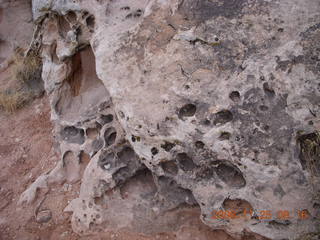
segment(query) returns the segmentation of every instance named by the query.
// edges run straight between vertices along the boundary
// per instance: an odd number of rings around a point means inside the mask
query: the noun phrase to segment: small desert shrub
[[[42,66],[42,62],[40,57],[36,52],[31,52],[24,58],[22,49],[17,50],[12,62],[11,69],[11,80],[14,84],[14,87],[12,87],[3,91],[0,91],[0,108],[8,112],[13,112],[22,107],[28,102],[36,97],[40,96],[43,92],[43,83],[41,78]]]
[[[308,134],[304,134],[298,137],[298,140],[300,144],[300,158],[302,165],[308,169],[312,175],[313,176],[320,176],[320,134],[319,130]]]
[[[10,91],[6,90],[8,91],[0,92],[0,107],[4,110],[8,112],[13,112],[20,108],[24,106],[24,105],[30,98],[31,93],[27,93],[21,90],[20,91],[12,90],[14,91]]]
[[[15,58],[14,59],[14,63],[12,69],[12,75],[14,79],[29,86],[29,87],[33,87],[41,82],[42,62],[41,57],[35,52],[30,52],[30,54],[25,57],[24,56],[20,54],[16,54]]]

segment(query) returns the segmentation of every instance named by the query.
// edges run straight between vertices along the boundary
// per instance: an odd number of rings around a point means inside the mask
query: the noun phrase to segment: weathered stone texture
[[[320,2],[316,0],[299,1],[295,0],[268,1],[248,0],[234,1],[224,0],[118,1],[33,1],[34,20],[42,24],[43,65],[43,78],[52,103],[52,118],[56,124],[56,134],[61,146],[66,180],[82,178],[82,185],[79,197],[71,202],[66,210],[73,211],[72,224],[77,233],[87,233],[114,227],[129,227],[144,232],[152,232],[161,229],[161,219],[156,216],[183,204],[200,205],[202,221],[214,229],[223,229],[237,237],[246,232],[252,232],[271,239],[293,239],[304,233],[317,231],[319,212],[317,175],[302,163],[300,151],[304,151],[298,139],[303,134],[315,134],[320,128],[320,57],[319,53],[320,19]],[[252,207],[253,217],[228,220],[212,220],[212,210]],[[288,220],[277,220],[278,210],[289,210],[294,216]],[[299,221],[295,211],[306,209],[313,217]],[[272,210],[272,219],[259,219],[262,210]],[[82,155],[87,156],[88,165],[83,167]]]

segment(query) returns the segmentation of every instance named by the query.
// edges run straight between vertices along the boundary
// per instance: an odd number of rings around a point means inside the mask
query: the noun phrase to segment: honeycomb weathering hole
[[[90,128],[86,129],[86,134],[89,139],[95,139],[99,134],[99,130],[96,128]]]
[[[158,179],[158,190],[161,195],[170,202],[174,202],[178,205],[185,203],[189,205],[198,205],[191,190],[183,188],[173,179],[170,177],[164,176],[160,176]]]
[[[130,197],[132,195],[136,194],[136,191],[139,191],[139,194],[141,194],[146,197],[152,198],[155,194],[157,190],[153,177],[152,173],[149,169],[145,168],[144,169],[137,171],[131,178],[124,181],[123,185],[120,186],[120,193],[123,199]]]
[[[225,140],[229,140],[231,135],[229,132],[221,132],[220,137],[219,135],[219,140],[224,141]]]
[[[112,114],[107,114],[109,115],[102,115],[101,118],[101,123],[104,125],[112,122],[114,117],[113,116]]]
[[[217,166],[216,171],[216,172],[219,178],[229,186],[231,187],[240,188],[244,187],[246,184],[246,182],[240,170],[235,166],[230,163],[221,163]]]
[[[195,144],[196,148],[201,149],[203,149],[205,145],[202,141],[196,141]]]
[[[141,169],[141,165],[139,161],[138,157],[134,151],[130,146],[126,145],[121,150],[117,152],[117,158],[116,166],[118,170],[113,174],[113,179],[115,180],[116,184],[121,184],[136,174],[139,169]]]
[[[161,145],[161,149],[162,147],[166,152],[170,152],[173,147],[174,149],[175,145],[176,144],[169,142],[165,141],[165,143]]]
[[[181,117],[181,119],[185,117],[191,117],[195,115],[197,109],[195,105],[193,104],[187,104],[185,105],[181,108],[180,109],[178,115],[180,119]]]
[[[66,18],[71,22],[75,22],[77,20],[77,16],[75,12],[73,11],[68,11],[66,15]]]
[[[275,91],[271,88],[267,82],[266,81],[263,85],[263,88],[265,93],[268,97],[273,98],[275,95]]]
[[[237,91],[233,91],[229,94],[229,98],[234,102],[239,102],[240,100],[240,93]]]
[[[60,133],[63,139],[64,140],[71,143],[83,144],[85,140],[84,134],[84,130],[82,129],[77,128],[73,126],[67,126]]]
[[[177,159],[179,167],[184,171],[192,171],[196,166],[193,161],[191,157],[190,157],[185,153],[178,153],[177,155]]]
[[[109,152],[107,153],[103,153],[99,156],[98,165],[99,166],[104,170],[108,170],[114,167],[115,165],[115,154],[113,152]]]
[[[155,155],[159,153],[159,150],[157,148],[153,147],[151,150],[152,155]]]
[[[98,77],[96,73],[95,57],[91,48],[92,47],[86,47],[85,49],[81,50],[74,55],[71,60],[67,60],[71,68],[69,75],[65,79],[61,88],[60,98],[56,101],[55,110],[62,120],[71,120],[81,118],[79,117],[88,115],[92,110],[92,106],[99,106],[102,102],[106,102],[110,97],[103,83]]]
[[[88,16],[86,19],[86,23],[89,28],[93,29],[95,25],[95,17],[92,15]]]
[[[68,151],[64,153],[63,156],[63,162],[64,168],[68,163],[68,162],[72,160],[74,157],[74,155],[72,151]]]
[[[111,127],[107,129],[104,134],[105,143],[107,147],[110,146],[115,143],[115,142],[117,135],[116,129],[112,127]]]
[[[66,170],[66,178],[68,182],[76,182],[78,179],[79,181],[79,169],[80,171],[79,164],[79,160],[76,156],[72,151],[68,151],[63,154],[63,165]]]
[[[119,162],[124,163],[128,162],[132,159],[136,157],[136,155],[134,151],[131,147],[127,146],[122,149],[122,150],[117,153],[117,157],[119,158]]]
[[[128,167],[123,167],[121,168],[115,172],[112,176],[114,180],[117,185],[119,184],[123,184],[127,179],[129,176],[129,171]]]
[[[161,166],[165,173],[175,175],[178,173],[178,168],[175,162],[173,161],[169,161],[167,162],[163,162],[162,161]]]
[[[214,116],[214,122],[213,120],[214,125],[220,125],[224,124],[233,120],[233,114],[228,110],[223,110],[219,112],[217,112]]]

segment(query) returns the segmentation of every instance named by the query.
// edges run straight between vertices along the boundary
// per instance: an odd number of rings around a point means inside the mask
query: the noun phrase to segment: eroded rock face
[[[248,231],[272,239],[293,239],[307,232],[316,232],[319,214],[317,192],[318,170],[307,168],[304,146],[300,133],[311,134],[312,142],[319,143],[316,131],[320,128],[319,49],[320,2],[316,0],[300,1],[256,1],[252,0],[230,1],[225,0],[213,1],[174,0],[168,1],[109,1],[100,1],[33,1],[34,18],[41,26],[44,62],[43,76],[52,104],[52,118],[56,124],[56,132],[62,153],[61,180],[74,181],[82,177],[80,196],[71,202],[66,210],[73,211],[72,222],[74,231],[84,234],[114,227],[129,228],[148,233],[161,230],[161,214],[182,205],[200,205],[202,221],[214,229],[223,229],[237,238]],[[253,209],[252,217],[233,219],[212,219],[212,211],[234,209]],[[290,210],[291,219],[277,219],[279,210]],[[311,217],[304,220],[298,219],[297,210],[307,210]],[[262,211],[270,211],[271,217],[263,220]],[[312,156],[313,161],[320,161],[316,156]],[[177,222],[173,215],[172,222]]]

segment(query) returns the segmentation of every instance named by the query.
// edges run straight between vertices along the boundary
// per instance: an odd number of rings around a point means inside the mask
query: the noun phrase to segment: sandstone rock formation
[[[163,225],[163,215],[171,219],[173,228],[179,216],[169,216],[171,210],[183,205],[199,205],[201,209],[201,220],[214,229],[223,229],[237,238],[248,232],[272,239],[294,239],[306,233],[319,231],[319,150],[320,78],[320,2],[316,0],[209,0],[103,0],[89,1],[33,0],[33,19],[39,28],[34,38],[41,43],[43,62],[43,79],[50,98],[56,138],[60,145],[62,161],[52,172],[40,177],[21,197],[21,202],[33,200],[37,189],[58,182],[83,180],[79,197],[71,202],[65,211],[72,211],[73,230],[80,234],[94,233],[109,228],[129,228],[148,233],[156,232]],[[253,209],[252,216],[233,219],[212,219],[212,211],[234,209]],[[276,214],[281,210],[290,210],[291,219],[279,219]],[[308,210],[309,219],[298,219],[297,210]],[[270,211],[271,218],[262,219],[262,211]]]

